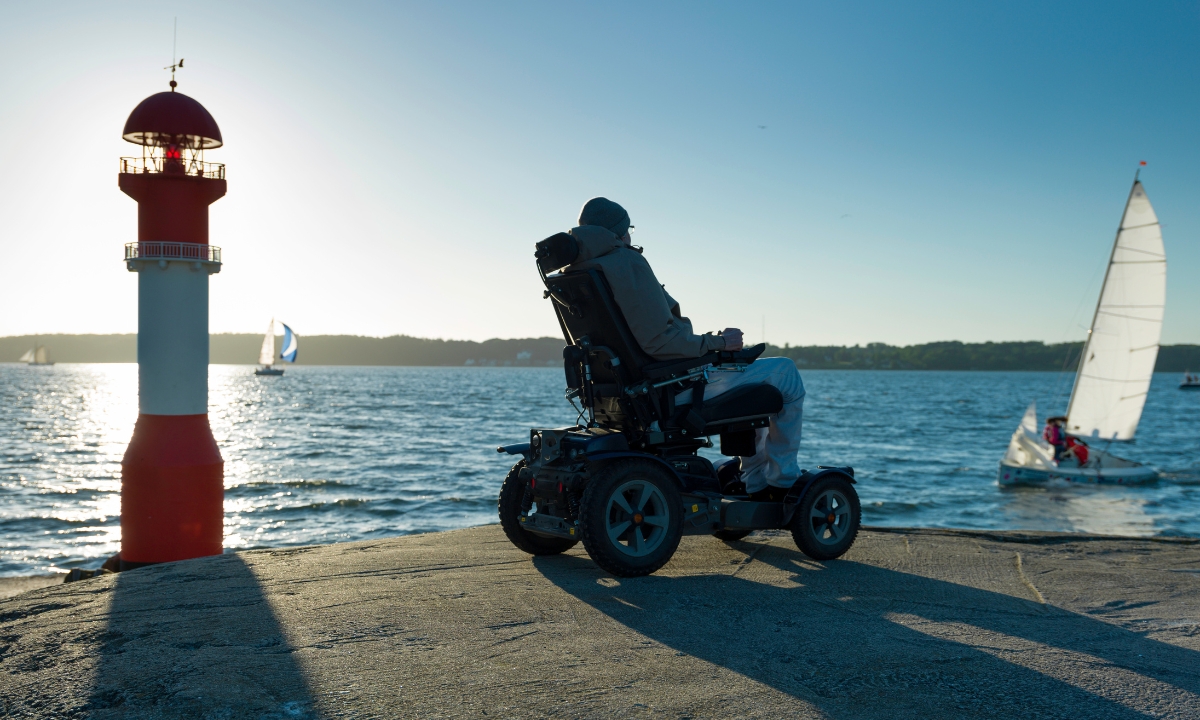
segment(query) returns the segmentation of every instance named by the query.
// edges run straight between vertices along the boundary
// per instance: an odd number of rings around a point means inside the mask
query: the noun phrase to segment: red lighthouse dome
[[[222,137],[215,119],[200,103],[190,97],[172,90],[151,95],[138,104],[127,119],[122,135],[125,140],[132,143],[147,146],[176,145],[199,149],[213,149],[223,145]]]

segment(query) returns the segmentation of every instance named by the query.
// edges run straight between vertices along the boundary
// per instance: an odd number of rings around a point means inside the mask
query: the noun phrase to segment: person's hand
[[[727,328],[719,333],[725,340],[725,351],[737,351],[743,349],[743,333],[740,329],[734,328]]]

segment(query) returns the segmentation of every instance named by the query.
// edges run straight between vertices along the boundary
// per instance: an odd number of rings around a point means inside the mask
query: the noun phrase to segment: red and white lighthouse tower
[[[208,277],[221,269],[220,249],[208,243],[208,206],[227,192],[223,165],[204,161],[204,151],[222,146],[221,134],[213,117],[196,100],[175,91],[174,79],[171,90],[147,97],[133,110],[124,127],[123,139],[142,146],[142,157],[121,158],[119,188],[138,203],[138,241],[125,246],[126,269],[138,274],[139,416],[122,464],[120,569],[222,553],[223,534],[223,462],[209,425],[207,413],[209,344],[208,325]]]

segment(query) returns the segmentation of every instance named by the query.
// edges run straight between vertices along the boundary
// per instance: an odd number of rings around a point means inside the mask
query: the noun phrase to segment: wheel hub
[[[840,492],[831,489],[822,493],[813,504],[811,514],[811,524],[813,535],[817,541],[823,545],[833,545],[839,542],[846,533],[848,528],[850,507],[848,501]]]
[[[667,537],[669,512],[664,494],[649,481],[638,479],[621,484],[609,497],[605,514],[607,534],[614,547],[623,554],[633,557],[641,557],[649,554],[659,547]]]

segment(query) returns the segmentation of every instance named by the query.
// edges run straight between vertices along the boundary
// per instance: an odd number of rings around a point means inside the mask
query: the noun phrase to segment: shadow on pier
[[[203,573],[196,562],[171,563],[118,574],[109,606],[107,626],[99,639],[99,660],[85,716],[94,717],[314,718],[311,694],[303,673],[255,575],[238,555],[227,554],[203,561]]]
[[[815,563],[794,550],[749,542],[730,545],[781,572],[768,573],[788,581],[770,585],[734,574],[613,580],[585,559],[566,555],[533,559],[540,572],[555,585],[627,627],[667,647],[728,669],[813,704],[833,718],[954,717],[1052,717],[1091,718],[1200,717],[1200,653],[1152,639],[1107,622],[1035,601],[851,561]]]

